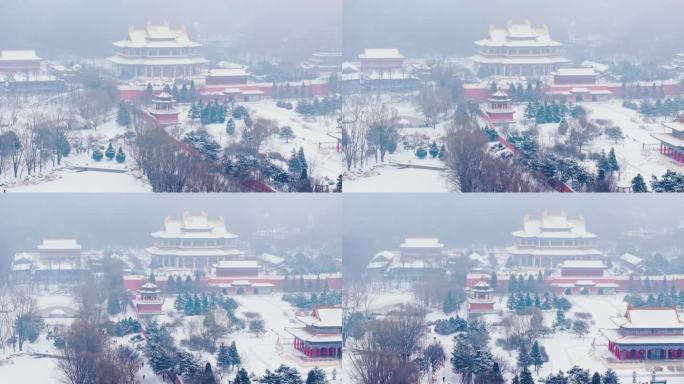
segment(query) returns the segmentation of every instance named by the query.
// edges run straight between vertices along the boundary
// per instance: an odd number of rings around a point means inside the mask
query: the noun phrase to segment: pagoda
[[[512,101],[508,94],[500,90],[498,90],[488,98],[488,104],[485,110],[492,124],[497,125],[501,125],[510,124],[515,122],[514,116],[514,112],[510,104]]]
[[[523,221],[523,229],[511,233],[515,239],[515,244],[506,248],[514,264],[521,267],[544,268],[555,268],[566,260],[601,260],[604,254],[595,247],[596,235],[587,231],[584,217],[579,217],[575,219],[568,218],[566,212],[556,213],[543,212],[541,218],[532,218],[526,215]]]
[[[498,28],[492,25],[489,30],[489,37],[475,42],[479,52],[471,58],[478,71],[495,76],[518,77],[528,77],[549,75],[557,70],[562,65],[570,61],[562,56],[562,51],[563,44],[551,39],[547,25],[537,28],[533,27],[529,21],[519,24],[514,23],[509,21],[506,27]]]
[[[166,217],[163,230],[152,233],[155,243],[146,250],[151,256],[151,264],[156,268],[163,268],[168,270],[189,271],[211,271],[212,267],[221,261],[228,260],[239,260],[244,256],[244,252],[234,248],[235,243],[239,236],[227,231],[223,218],[211,219],[205,213],[195,214],[185,213],[178,219]]]
[[[481,314],[494,313],[494,303],[495,303],[493,295],[494,290],[486,280],[483,279],[468,290],[468,314]]]
[[[172,79],[193,79],[202,77],[208,61],[202,57],[201,52],[202,45],[191,40],[185,27],[178,29],[171,28],[169,24],[148,24],[142,29],[129,28],[127,39],[113,43],[116,50],[116,55],[107,59],[113,64],[118,75],[124,79],[142,79],[149,80]]]
[[[161,292],[157,285],[150,279],[147,283],[143,284],[136,292],[136,297],[134,301],[134,304],[136,312],[141,315],[155,315],[162,314],[162,307],[165,299],[161,296]]]
[[[161,92],[152,98],[152,106],[146,110],[147,112],[156,123],[161,126],[174,125],[179,123],[179,112],[174,105],[175,101],[172,95],[166,92]]]

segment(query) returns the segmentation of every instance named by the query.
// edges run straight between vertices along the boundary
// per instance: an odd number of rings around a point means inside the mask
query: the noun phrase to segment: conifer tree
[[[221,344],[218,351],[217,358],[217,364],[220,368],[225,370],[226,369],[230,366],[231,366],[229,353],[228,351],[228,347],[224,346],[226,345],[222,343]]]
[[[105,157],[106,155],[107,159],[111,161],[114,158],[116,154],[116,152],[113,147],[111,142],[110,142],[105,152]]]
[[[639,193],[649,192],[646,184],[641,174],[638,174],[632,179],[631,184],[632,188],[632,192]]]
[[[126,159],[126,156],[122,149],[122,147],[120,146],[116,154],[115,159],[118,163],[124,163]]]

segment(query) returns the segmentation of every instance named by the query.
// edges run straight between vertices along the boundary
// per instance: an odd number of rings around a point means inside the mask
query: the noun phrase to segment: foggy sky
[[[128,0],[1,0],[0,5],[0,49],[36,49],[45,57],[92,56],[105,57],[113,52],[112,42],[126,38],[128,27],[134,25],[140,28],[148,21],[156,23],[169,22],[174,26],[187,25],[192,37],[202,36],[207,37],[225,36],[251,46],[253,54],[270,55],[307,54],[311,51],[341,49],[341,9],[340,0]]]
[[[606,38],[621,37],[621,53],[628,56],[671,54],[684,49],[684,29],[681,25],[681,16],[684,9],[684,1],[676,0],[475,0],[344,0],[343,5],[343,39],[345,55],[352,58],[365,47],[398,47],[410,55],[438,56],[443,55],[469,55],[474,53],[473,41],[486,38],[490,24],[502,26],[509,20],[520,22],[527,20],[538,26],[545,24],[549,26],[552,38],[565,42],[572,32],[580,37],[594,35]]]
[[[524,215],[539,217],[544,210],[551,212],[565,211],[569,217],[585,216],[588,231],[599,234],[599,241],[617,241],[625,231],[643,228],[655,230],[684,224],[684,205],[679,194],[505,194],[370,194],[362,195],[348,194],[344,196],[343,264],[346,278],[353,279],[373,255],[382,250],[396,250],[405,237],[439,237],[446,248],[465,248],[473,246],[506,246],[512,244],[511,232],[521,229]]]
[[[228,231],[247,237],[257,230],[287,227],[299,228],[312,225],[314,229],[298,237],[303,246],[324,247],[331,252],[333,257],[341,257],[341,200],[338,194],[78,194],[4,194],[0,195],[0,267],[8,262],[16,251],[33,251],[43,239],[74,238],[86,249],[118,249],[146,247],[152,244],[151,232],[163,229],[164,218],[169,215],[178,218],[185,211],[193,213],[206,212],[211,219],[223,215]]]

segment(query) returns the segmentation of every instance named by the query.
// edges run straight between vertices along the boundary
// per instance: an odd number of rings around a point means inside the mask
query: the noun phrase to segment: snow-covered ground
[[[336,121],[336,116],[325,116],[309,117],[301,115],[292,110],[277,107],[275,100],[267,99],[255,102],[240,103],[248,110],[253,121],[260,118],[276,121],[278,128],[290,125],[296,138],[287,141],[280,138],[276,135],[269,137],[259,151],[266,153],[277,152],[288,160],[292,151],[303,147],[312,174],[319,178],[327,177],[333,181],[343,172],[343,155],[336,150],[337,141],[340,136]],[[226,134],[226,124],[215,124],[205,125],[206,129],[222,147],[239,142],[244,128],[243,120],[235,120],[236,130],[233,135]],[[180,117],[182,124],[180,128],[181,134],[200,127],[198,122],[194,123],[187,118],[189,105],[180,106]],[[296,106],[296,101],[291,102]]]
[[[648,181],[653,176],[661,177],[668,169],[679,172],[684,172],[683,166],[670,158],[659,153],[658,146],[659,142],[650,135],[653,133],[666,132],[659,121],[646,122],[643,116],[633,110],[622,107],[621,100],[613,100],[605,102],[594,102],[581,104],[586,108],[591,119],[603,119],[612,121],[614,125],[619,126],[622,130],[625,139],[617,143],[609,138],[599,138],[587,148],[599,153],[602,148],[607,153],[611,147],[615,148],[616,156],[621,169],[619,173],[619,186],[629,186],[633,178],[640,173]]]
[[[124,163],[120,164],[113,160],[94,161],[89,153],[72,150],[72,154],[62,159],[61,164],[52,166],[48,161],[42,171],[30,176],[23,172],[16,180],[8,171],[0,176],[0,188],[6,192],[150,192],[151,188],[146,179],[135,169],[129,153]],[[121,146],[126,154],[128,152],[122,137],[126,132],[126,128],[118,125],[113,118],[91,131],[75,131],[69,133],[69,137],[84,143],[90,142],[95,143],[105,149],[110,142],[116,150]]]
[[[433,142],[441,146],[448,122],[440,122],[435,128],[423,127],[425,119],[412,103],[406,100],[408,96],[397,98],[391,98],[387,95],[383,95],[382,100],[389,103],[389,107],[396,110],[398,119],[405,125],[397,130],[400,136],[397,150],[391,154],[386,154],[384,162],[377,162],[372,158],[367,159],[363,168],[355,169],[345,173],[344,192],[451,192],[458,189],[451,180],[445,170],[445,165],[443,161],[429,156],[424,159],[419,159],[415,154],[415,149],[404,149],[404,142],[412,145],[421,144],[428,145]]]
[[[284,328],[304,326],[295,317],[297,310],[288,303],[281,300],[282,294],[278,293],[264,295],[255,295],[233,296],[239,305],[236,314],[244,319],[246,313],[257,313],[264,322],[266,332],[258,337],[246,329],[228,334],[217,342],[229,345],[234,340],[242,360],[243,367],[249,372],[261,376],[266,369],[273,371],[283,364],[297,368],[304,377],[312,369],[317,366],[325,371],[330,380],[334,369],[338,382],[346,377],[342,370],[342,363],[338,360],[325,360],[311,361],[293,348],[293,338]],[[202,316],[184,316],[182,320],[183,326],[175,328],[172,333],[177,342],[188,337],[188,332],[193,326],[193,322],[201,322]],[[168,312],[173,312],[173,303],[176,297],[167,297],[163,309]],[[202,358],[211,362],[212,366],[216,366],[216,356],[202,351]],[[167,315],[157,317],[158,321],[163,322],[171,319]]]
[[[589,321],[590,332],[582,338],[568,331],[559,331],[538,341],[544,347],[550,360],[542,366],[535,378],[543,378],[560,370],[566,371],[575,365],[594,371],[604,372],[608,369],[614,369],[623,383],[632,382],[632,373],[637,372],[637,382],[644,382],[650,379],[652,371],[656,369],[658,378],[667,379],[669,384],[684,382],[684,375],[681,370],[675,373],[674,367],[682,368],[680,364],[657,362],[650,363],[634,362],[616,364],[610,361],[607,341],[600,333],[600,328],[615,328],[609,317],[623,315],[628,305],[623,300],[624,294],[613,295],[577,295],[565,296],[573,305],[566,315],[566,319],[574,319],[576,313],[589,313],[592,317]],[[389,292],[377,290],[370,297],[370,312],[385,313],[398,304],[415,301],[409,290],[401,289]],[[506,351],[495,344],[496,339],[503,338],[503,329],[491,325],[501,319],[498,313],[480,316],[484,321],[488,323],[491,337],[490,346],[493,355],[509,367],[516,367],[517,351]],[[454,343],[451,335],[440,335],[430,331],[425,338],[425,344],[437,342],[443,346],[447,355],[445,366],[434,374],[438,381],[443,377],[449,382],[460,383],[460,377],[452,372],[449,360]],[[446,315],[440,309],[427,313],[426,320],[430,322],[458,315],[463,318],[467,318],[465,303],[457,313]],[[552,325],[556,315],[554,310],[544,311],[544,321],[547,326]],[[506,313],[506,298],[498,297],[494,308],[499,312]],[[429,378],[424,378],[426,384]]]

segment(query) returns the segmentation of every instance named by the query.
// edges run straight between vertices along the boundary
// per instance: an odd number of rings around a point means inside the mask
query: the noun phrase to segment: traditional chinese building
[[[0,74],[20,74],[27,75],[40,73],[42,69],[43,59],[37,55],[35,51],[31,50],[5,50],[0,52]]]
[[[202,57],[201,51],[202,45],[191,40],[185,27],[174,29],[168,24],[157,25],[148,23],[143,29],[128,28],[128,39],[112,43],[117,50],[115,56],[109,58],[110,62],[114,64],[116,72],[124,79],[192,79],[203,76],[208,61]]]
[[[510,104],[512,99],[504,92],[499,90],[491,95],[488,99],[488,104],[484,110],[493,125],[503,125],[515,122],[514,116],[514,112]]]
[[[358,55],[359,60],[361,64],[361,71],[368,71],[387,72],[402,71],[405,57],[401,54],[399,50],[395,48],[387,48],[385,49],[365,49],[364,52]]]
[[[548,28],[544,26],[537,28],[533,27],[530,22],[519,24],[509,22],[505,28],[497,28],[492,25],[489,30],[489,38],[474,42],[478,49],[478,53],[471,57],[478,71],[486,75],[503,76],[540,76],[549,75],[570,60],[562,56],[562,44],[551,39]]]
[[[287,332],[294,336],[293,348],[308,357],[315,359],[325,358],[334,359],[341,359],[342,355],[342,307],[317,307],[312,311],[310,315],[302,316],[298,316],[297,320],[304,324],[304,327],[286,328]]]
[[[161,291],[155,283],[151,281],[149,281],[144,284],[137,290],[135,299],[134,300],[134,304],[136,312],[141,315],[157,315],[163,313],[162,308],[165,299],[161,295]]]
[[[567,260],[602,260],[603,253],[596,248],[595,242],[597,235],[587,231],[584,217],[573,219],[568,218],[566,213],[556,213],[543,212],[540,218],[532,218],[526,215],[523,221],[523,229],[516,231],[512,233],[516,243],[507,249],[514,264],[522,267],[545,268],[554,268]]]
[[[206,86],[227,85],[225,86],[233,85],[246,84],[251,77],[247,72],[246,66],[235,66],[228,68],[220,68],[210,69],[206,77]]]
[[[46,283],[71,282],[78,282],[86,268],[84,257],[82,254],[82,247],[76,240],[70,239],[49,239],[43,241],[34,252],[22,252],[15,255],[12,265],[12,279],[17,282],[25,282],[34,281]]]
[[[260,267],[257,261],[253,260],[232,260],[228,261],[220,261],[215,267],[215,277],[235,277],[237,276],[254,277],[258,276]]]
[[[494,291],[490,284],[484,279],[482,279],[471,288],[468,289],[468,296],[467,300],[468,304],[468,314],[481,314],[494,313],[494,300],[493,293]]]
[[[155,123],[161,126],[174,125],[179,123],[179,111],[175,108],[173,96],[166,92],[161,92],[153,97],[151,103],[153,104],[147,110],[148,115],[153,119]]]
[[[146,249],[151,256],[151,265],[155,268],[210,271],[212,267],[222,261],[239,260],[244,256],[244,252],[235,248],[235,243],[240,236],[227,231],[223,218],[210,219],[206,213],[196,214],[184,213],[181,218],[177,219],[166,217],[163,230],[152,233],[155,242],[153,246]]]
[[[670,130],[670,132],[664,133],[653,133],[652,136],[653,137],[660,142],[659,150],[662,155],[669,157],[680,163],[684,163],[684,113],[676,121],[663,123],[664,127]]]
[[[412,280],[424,278],[427,275],[437,272],[442,273],[444,269],[445,259],[443,250],[444,246],[437,238],[406,238],[400,246],[400,251],[383,251],[376,254],[366,267],[366,275],[370,278],[382,279],[387,278],[405,280]]]
[[[608,349],[617,360],[684,360],[684,323],[680,320],[676,307],[647,307],[635,308],[629,307],[623,316],[610,318],[617,328],[600,330],[608,340]]]
[[[593,67],[581,67],[579,68],[559,68],[554,74],[554,85],[583,85],[596,84],[598,75]]]

